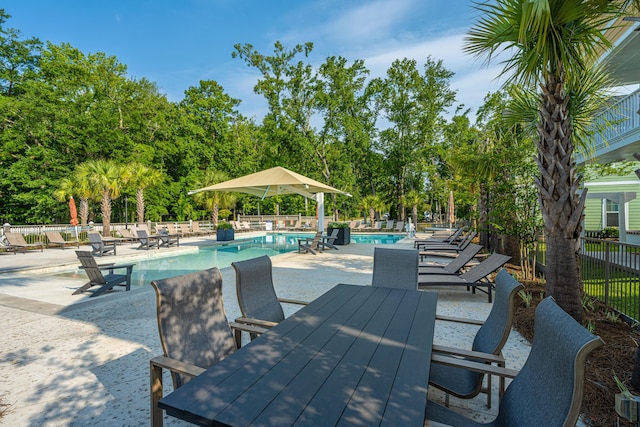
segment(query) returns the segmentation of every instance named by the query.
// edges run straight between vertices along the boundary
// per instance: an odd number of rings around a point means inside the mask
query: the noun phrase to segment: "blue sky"
[[[188,87],[198,85],[199,80],[215,80],[233,97],[241,100],[240,113],[261,119],[266,107],[264,100],[252,91],[259,75],[241,60],[232,58],[233,45],[250,43],[262,54],[271,54],[275,40],[289,47],[309,41],[315,43],[309,61],[318,66],[329,56],[343,56],[349,60],[362,59],[373,77],[383,77],[394,59],[415,58],[420,69],[429,55],[455,73],[450,86],[458,92],[458,102],[476,111],[487,92],[497,90],[499,65],[488,68],[461,51],[462,39],[475,17],[471,0],[353,0],[106,0],[5,0],[2,6],[11,17],[5,25],[21,30],[23,37],[34,37],[57,44],[66,42],[86,53],[102,52],[114,56],[128,67],[128,75],[135,78],[145,77],[155,83],[170,101],[179,101]]]

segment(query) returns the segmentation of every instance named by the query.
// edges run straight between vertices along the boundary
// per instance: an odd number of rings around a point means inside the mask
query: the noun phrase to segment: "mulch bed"
[[[633,426],[637,425],[619,417],[615,412],[614,403],[614,395],[620,392],[614,378],[614,374],[635,394],[640,394],[640,390],[634,391],[629,384],[634,365],[634,359],[638,344],[639,333],[628,324],[621,320],[616,321],[607,315],[607,309],[601,302],[590,300],[589,306],[585,307],[584,318],[584,325],[593,324],[593,333],[602,338],[606,344],[591,353],[587,359],[585,392],[582,407],[585,422],[595,426]],[[540,300],[544,297],[544,285],[541,280],[533,282],[524,282],[525,290],[532,293],[531,304],[528,308],[520,297],[516,297],[516,309],[514,319],[514,329],[531,342],[533,338],[533,329],[535,308]]]

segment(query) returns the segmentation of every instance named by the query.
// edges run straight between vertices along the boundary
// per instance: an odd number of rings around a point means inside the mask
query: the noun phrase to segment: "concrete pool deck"
[[[0,336],[0,398],[12,406],[0,423],[10,426],[136,426],[149,425],[149,359],[161,353],[155,311],[155,293],[148,285],[125,292],[117,290],[95,298],[70,294],[87,280],[82,274],[72,278],[52,277],[46,273],[78,265],[74,248],[56,249],[15,254],[0,254],[0,314],[4,320],[4,331]],[[272,257],[275,285],[279,296],[311,301],[339,282],[367,285],[371,282],[373,245],[352,244],[316,256],[292,252]],[[474,295],[457,286],[455,289],[432,288],[439,293],[438,314],[485,319],[491,308],[483,293]],[[193,251],[208,238],[188,238],[181,241],[179,248],[146,251],[136,250],[137,245],[118,245],[117,256],[104,256],[104,262],[128,262],[136,258]],[[435,343],[469,348],[477,329],[467,326],[437,322]],[[513,330],[504,349],[508,367],[520,369],[529,352],[529,343]],[[492,419],[497,412],[497,390],[492,409],[486,409],[486,394],[467,401],[451,398],[451,406],[478,413],[478,420]],[[235,276],[233,268],[222,268],[224,304],[229,320],[240,314],[235,295]],[[412,239],[403,239],[396,247],[413,247]],[[167,417],[164,425],[190,425]],[[443,394],[432,388],[429,392],[431,398],[442,399]],[[297,307],[285,306],[285,311],[289,314]],[[164,383],[168,389],[171,382],[168,376]]]

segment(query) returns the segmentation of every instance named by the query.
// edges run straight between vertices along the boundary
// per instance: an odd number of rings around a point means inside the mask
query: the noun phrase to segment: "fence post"
[[[610,253],[611,249],[609,241],[605,241],[605,272],[604,295],[604,301],[605,305],[609,306],[609,293],[610,273],[610,269],[611,265],[610,260],[611,255]]]

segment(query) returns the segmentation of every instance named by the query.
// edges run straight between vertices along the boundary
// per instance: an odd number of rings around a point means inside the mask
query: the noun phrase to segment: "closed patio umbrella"
[[[264,198],[281,194],[299,194],[316,200],[318,204],[318,230],[324,230],[324,193],[337,193],[349,196],[351,195],[347,193],[282,167],[275,167],[206,187],[190,191],[189,194],[193,194],[204,191],[242,192],[254,195],[264,199]]]
[[[77,239],[78,239],[77,226],[79,222],[78,219],[77,210],[75,202],[73,196],[71,196],[69,201],[70,219],[70,224],[74,227],[76,238]]]

